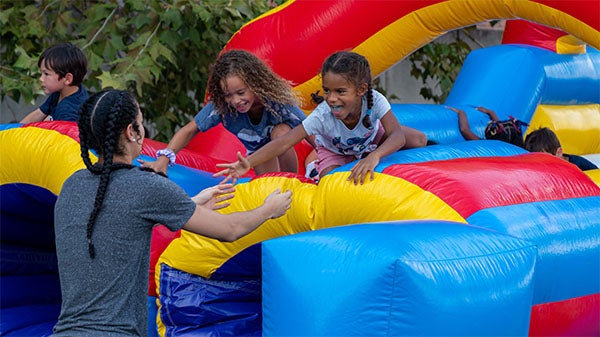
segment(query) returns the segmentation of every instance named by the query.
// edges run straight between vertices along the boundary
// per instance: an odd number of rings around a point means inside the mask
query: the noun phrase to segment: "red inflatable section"
[[[544,26],[527,21],[521,20],[507,20],[504,32],[502,38],[502,44],[525,44],[544,48],[556,52],[556,43],[559,38],[567,35],[568,34],[560,30]]]
[[[533,306],[531,313],[531,321],[536,323],[531,325],[529,335],[533,337],[560,336],[598,336],[597,333],[600,329],[599,323],[600,319],[600,294],[591,294],[591,295],[574,298],[559,302],[547,303]],[[596,333],[590,334],[591,330]]]
[[[413,164],[392,165],[385,169],[383,173],[399,177],[411,182],[439,197],[465,218],[480,210],[501,206],[534,202],[544,200],[558,200],[598,195],[599,187],[575,166],[563,160],[541,153],[529,153],[510,157],[489,157],[454,159],[447,161],[436,161]],[[505,179],[505,171],[511,171],[513,179]],[[458,185],[465,192],[460,194],[455,193]],[[572,180],[564,180],[564,176],[571,176]],[[476,172],[472,171],[473,165],[478,168]],[[527,188],[527,193],[523,193],[523,188]],[[489,181],[497,182],[490,186]],[[490,188],[481,188],[486,185]]]
[[[398,19],[424,7],[442,2],[438,0],[366,1],[349,0],[339,1],[310,1],[296,0],[287,2],[285,7],[280,10],[276,10],[242,27],[231,39],[224,49],[243,49],[251,51],[265,60],[281,76],[297,84],[307,81],[320,71],[323,60],[334,51],[352,48]],[[262,36],[259,43],[253,37]]]

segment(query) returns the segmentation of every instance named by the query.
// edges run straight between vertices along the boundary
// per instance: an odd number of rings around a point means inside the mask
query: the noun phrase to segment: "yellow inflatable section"
[[[564,152],[569,154],[580,155],[600,153],[600,104],[588,104],[584,105],[570,105],[566,106],[558,105],[539,105],[533,116],[529,126],[527,130],[527,134],[541,127],[547,127],[554,130],[561,143]]]
[[[234,242],[226,243],[210,239],[183,231],[181,237],[173,241],[160,256],[158,265],[165,263],[174,268],[192,274],[208,278],[226,261],[248,247],[269,239],[306,231],[339,226],[350,223],[391,220],[416,219],[430,219],[447,220],[466,223],[465,219],[455,210],[437,196],[403,179],[383,174],[377,174],[375,180],[364,185],[355,185],[346,181],[348,172],[341,172],[326,176],[320,181],[319,186],[288,177],[266,176],[236,186],[236,197],[231,206],[225,209],[224,213],[242,211],[259,206],[267,195],[276,189],[292,190],[294,194],[291,210],[284,216],[267,222],[253,233]],[[158,285],[160,273],[156,273],[156,280]],[[352,200],[361,200],[360,206]],[[318,206],[329,205],[326,209]],[[382,185],[390,188],[382,189]]]

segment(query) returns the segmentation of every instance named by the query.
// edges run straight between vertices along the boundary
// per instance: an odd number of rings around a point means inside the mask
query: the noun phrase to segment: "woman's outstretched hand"
[[[227,207],[231,204],[225,201],[233,198],[234,196],[235,189],[232,184],[221,183],[215,186],[204,189],[195,196],[191,198],[197,205],[206,207],[212,210],[217,210],[222,209]]]
[[[220,182],[224,183],[231,180],[233,184],[242,176],[250,170],[251,166],[248,160],[242,156],[241,152],[237,152],[238,161],[232,163],[228,163],[218,164],[216,166],[224,169],[213,174],[213,177],[223,176],[226,175],[225,179]]]
[[[267,208],[270,219],[274,219],[280,217],[285,214],[288,209],[290,208],[292,199],[292,191],[281,192],[280,189],[278,189],[265,198],[263,206]]]

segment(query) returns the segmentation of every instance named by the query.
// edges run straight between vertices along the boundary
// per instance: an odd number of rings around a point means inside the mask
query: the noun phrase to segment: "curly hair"
[[[334,53],[327,58],[323,64],[321,72],[321,76],[328,72],[342,76],[356,87],[358,87],[365,82],[367,85],[366,97],[367,101],[367,108],[369,111],[363,120],[363,125],[368,128],[373,127],[370,118],[370,111],[373,105],[373,91],[371,70],[368,60],[363,56],[354,52],[342,51]]]
[[[127,164],[113,164],[113,156],[123,154],[124,148],[119,142],[122,133],[130,123],[135,131],[141,137],[141,127],[136,118],[139,112],[139,105],[130,93],[124,91],[114,90],[105,90],[93,95],[83,104],[79,111],[79,118],[78,123],[80,142],[81,156],[88,170],[94,174],[101,176],[95,198],[94,207],[89,217],[86,231],[89,254],[91,258],[95,258],[95,251],[92,239],[93,227],[104,201],[110,178],[111,172],[120,169],[134,167]],[[89,150],[95,150],[103,159],[103,163],[93,164],[90,157]]]
[[[238,76],[259,99],[265,108],[276,116],[279,114],[267,104],[267,100],[282,104],[296,105],[299,99],[292,88],[291,83],[277,75],[269,66],[256,56],[248,51],[240,50],[229,50],[220,55],[210,69],[207,89],[209,97],[219,114],[223,115],[231,113],[237,114],[237,111],[226,102],[225,97],[225,93],[221,86],[222,82],[228,77],[233,75]]]

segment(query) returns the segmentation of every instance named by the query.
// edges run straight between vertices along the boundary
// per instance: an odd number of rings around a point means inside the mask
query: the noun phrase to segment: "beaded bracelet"
[[[164,149],[158,150],[156,153],[156,157],[164,156],[168,158],[169,160],[169,166],[175,165],[176,155],[171,149],[167,148]]]

